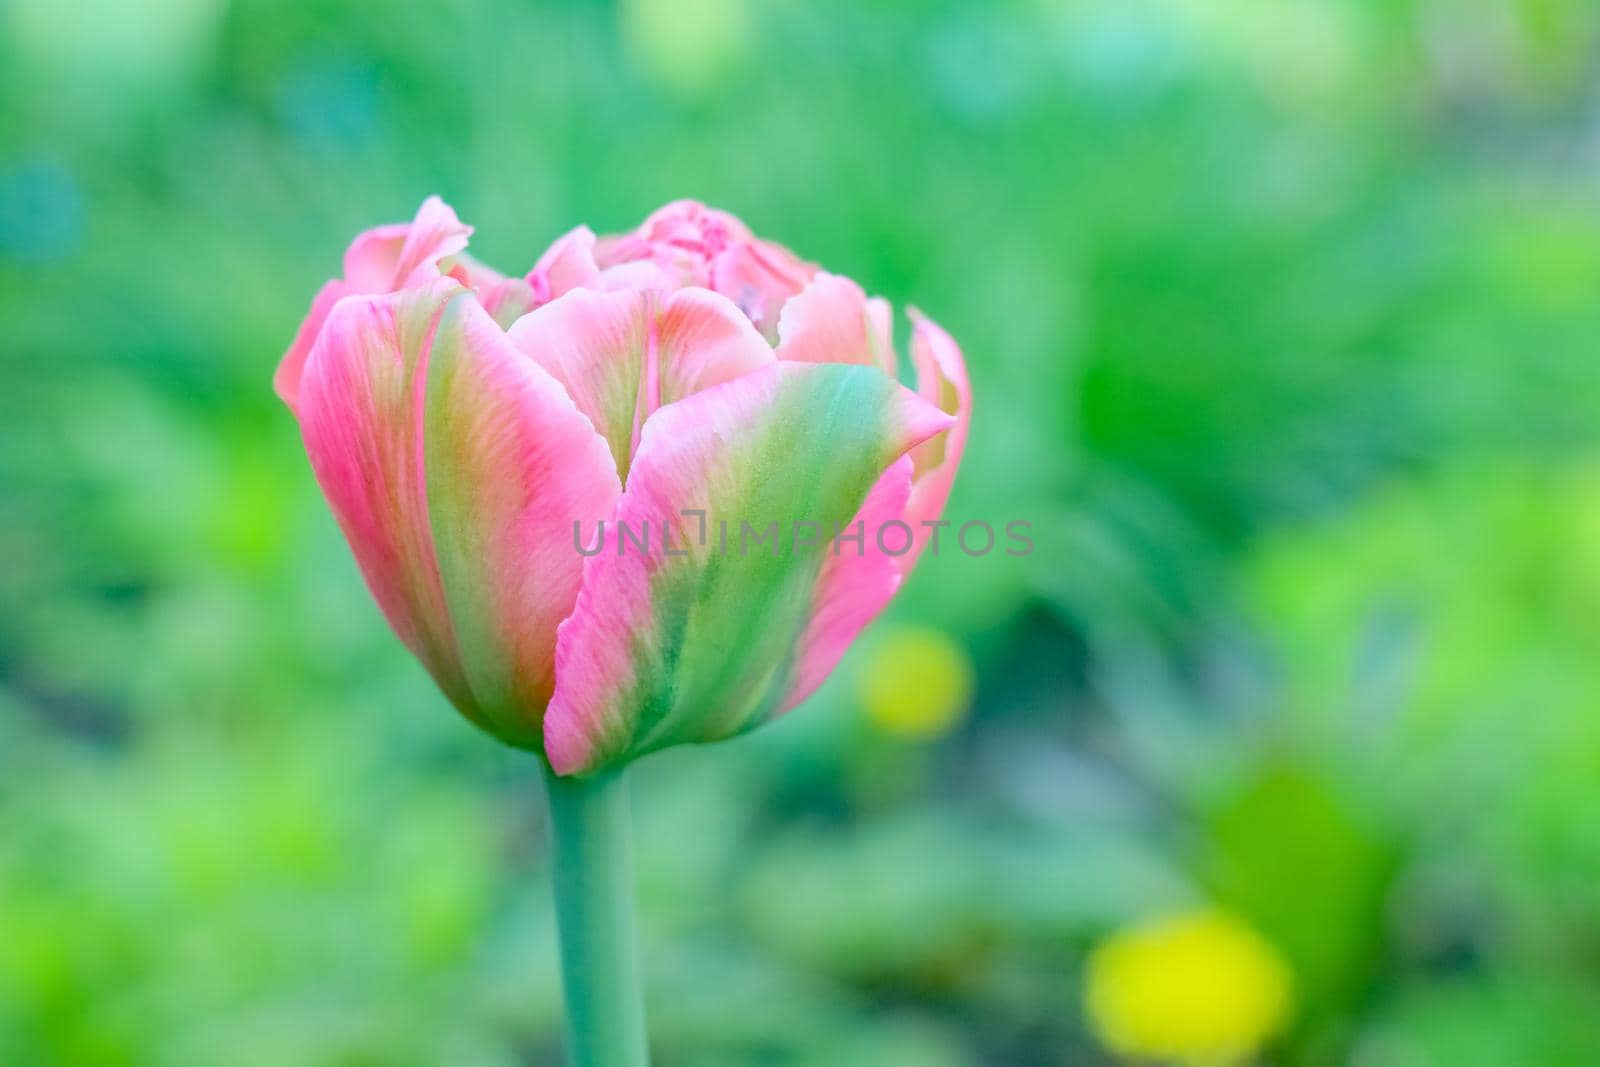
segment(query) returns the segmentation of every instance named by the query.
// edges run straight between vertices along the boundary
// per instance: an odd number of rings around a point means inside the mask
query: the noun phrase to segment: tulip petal
[[[311,464],[371,591],[395,632],[431,673],[448,698],[470,718],[478,718],[462,669],[434,554],[426,500],[422,414],[428,361],[440,315],[451,296],[463,292],[453,279],[439,279],[424,287],[395,294],[343,298],[332,308],[305,363],[295,409]]]
[[[348,247],[343,260],[344,278],[358,292],[383,292],[395,289],[395,270],[411,227],[410,222],[375,227],[357,236]]]
[[[652,259],[643,259],[616,264],[601,271],[593,287],[608,292],[631,290],[656,290],[671,291],[677,289],[682,285],[681,272],[670,270]]]
[[[827,536],[857,515],[886,471],[913,447],[949,426],[953,420],[873,368],[780,362],[662,408],[648,421],[613,524],[596,554],[587,559],[577,607],[560,629],[557,644],[557,686],[545,718],[546,753],[558,774],[589,772],[669,745],[718,739],[749,728],[779,712],[795,689],[798,648],[824,607],[818,600],[830,552]],[[672,529],[671,549],[657,541],[652,552],[631,546],[619,527],[662,537],[663,524]],[[822,535],[812,547],[796,543],[795,521],[817,523]],[[699,538],[698,521],[684,511],[705,511],[708,536]],[[771,532],[771,542],[753,543],[748,538]]]
[[[331,280],[323,285],[314,298],[310,310],[300,326],[290,347],[280,361],[274,376],[274,391],[291,410],[296,409],[305,362],[329,314],[340,299],[352,292],[349,284],[342,280]]]
[[[896,362],[892,341],[889,305],[880,298],[869,299],[856,283],[842,276],[818,272],[802,292],[783,306],[778,326],[779,342],[776,353],[780,359],[816,363],[851,363],[878,367],[891,377],[895,376]]]
[[[922,398],[957,419],[947,433],[939,434],[912,451],[915,473],[905,518],[918,534],[913,551],[900,558],[901,567],[908,575],[933,532],[921,524],[934,520],[942,513],[963,457],[969,429],[971,402],[970,383],[960,348],[945,331],[913,307],[908,310],[914,327],[910,354],[917,373],[917,391]]]
[[[519,318],[542,302],[536,296],[536,290],[524,278],[507,278],[485,289],[479,290],[480,303],[502,329],[507,328]]]
[[[632,233],[599,239],[594,250],[596,261],[607,276],[623,265],[649,264],[648,278],[662,280],[667,288],[712,287],[712,263],[724,251],[753,241],[753,236],[747,227],[734,216],[690,200],[680,200],[668,204],[654,212]],[[625,272],[628,278],[639,278],[642,267]],[[608,287],[619,287],[613,281]]]
[[[556,378],[610,446],[619,472],[625,481],[642,425],[657,408],[772,363],[773,352],[733,303],[707,290],[600,293],[577,289],[518,319],[508,333],[513,343]]]
[[[476,705],[493,732],[510,743],[538,751],[542,745],[541,716],[554,685],[554,654],[557,625],[573,610],[584,562],[575,544],[575,529],[592,530],[611,514],[621,488],[609,450],[553,377],[515,348],[482,307],[463,292],[449,302],[438,324],[428,366],[425,411],[427,504],[439,570],[465,677]]]
[[[670,202],[650,214],[637,231],[649,241],[672,244],[710,257],[731,243],[753,240],[753,235],[747,226],[734,215],[689,199]]]
[[[560,237],[539,259],[527,277],[538,303],[544,303],[577,288],[595,288],[599,273],[595,258],[596,235],[586,226],[580,226]]]
[[[508,280],[499,272],[464,252],[458,252],[438,261],[440,271],[456,279],[463,285],[477,293],[481,303],[485,294],[501,286]]]
[[[451,208],[435,195],[423,202],[413,222],[385,225],[363,232],[349,246],[344,257],[344,278],[326,282],[315,298],[292,343],[274,374],[274,390],[291,409],[295,409],[304,363],[329,313],[340,298],[353,294],[383,293],[426,283],[443,273],[439,261],[461,253],[473,229],[461,223]],[[492,271],[468,260],[483,281],[491,280]],[[477,287],[465,265],[459,271],[463,283]]]
[[[437,196],[430,196],[423,202],[410,225],[381,227],[358,238],[345,256],[345,277],[360,291],[382,292],[428,283],[439,271],[439,261],[464,251],[473,229],[459,221],[454,211]]]
[[[776,344],[779,339],[780,313],[786,303],[803,291],[817,271],[815,266],[804,262],[783,247],[770,242],[750,241],[735,244],[718,255],[711,265],[711,288],[734,301],[770,343]]]
[[[858,552],[853,549],[830,554],[819,577],[815,612],[800,642],[793,684],[783,703],[783,711],[798,705],[816,689],[834,669],[862,629],[884,609],[902,584],[904,574],[899,559],[913,544],[911,527],[903,522],[910,493],[913,467],[911,457],[907,454],[896,461],[875,484],[862,507],[845,528],[863,533],[863,544]]]

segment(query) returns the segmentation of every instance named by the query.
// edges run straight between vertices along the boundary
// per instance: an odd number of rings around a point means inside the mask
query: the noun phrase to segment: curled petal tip
[[[907,310],[913,324],[911,354],[917,377],[917,393],[927,404],[950,417],[944,432],[933,434],[914,450],[915,476],[906,516],[916,530],[923,522],[936,519],[943,511],[963,456],[969,428],[971,409],[970,383],[961,350],[948,333],[914,307]],[[909,574],[927,541],[920,536],[913,551],[902,558],[902,568]]]
[[[894,377],[895,362],[889,327],[888,304],[880,298],[869,299],[860,286],[847,277],[818,271],[800,292],[784,304],[779,316],[777,353],[780,359],[814,363],[849,363],[877,367]]]
[[[959,426],[962,421],[958,415],[942,410],[933,403],[918,396],[915,402],[908,405],[905,430],[907,438],[916,444],[920,444],[947,430]]]
[[[460,222],[451,208],[435,195],[425,199],[412,222],[379,226],[358,235],[347,248],[343,261],[344,277],[327,282],[319,291],[275,373],[274,389],[290,408],[295,409],[305,362],[335,304],[343,296],[358,294],[382,294],[425,285],[442,274],[441,262],[462,252],[473,229]],[[474,268],[484,279],[493,274],[475,263],[452,268],[462,281],[472,285],[471,273]]]
[[[543,253],[527,276],[527,282],[532,288],[534,298],[538,304],[543,304],[576,288],[595,288],[600,272],[595,258],[596,236],[589,227],[580,225],[559,238]]]
[[[344,263],[345,278],[357,292],[384,292],[424,283],[430,269],[436,274],[439,261],[463,252],[473,229],[461,222],[452,208],[435,194],[425,199],[411,222],[377,227],[358,236],[346,252]]]

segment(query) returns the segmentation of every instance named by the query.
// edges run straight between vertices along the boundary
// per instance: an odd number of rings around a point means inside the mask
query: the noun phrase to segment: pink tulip
[[[670,745],[734,736],[797,705],[825,679],[862,628],[884,608],[911,569],[943,507],[964,450],[971,396],[960,351],[944,330],[912,311],[914,390],[898,385],[888,303],[752,234],[734,217],[685,200],[662,207],[634,233],[598,239],[585,227],[561,237],[524,277],[504,277],[464,255],[470,231],[439,198],[427,200],[412,223],[369,230],[349,247],[343,278],[325,284],[278,370],[274,386],[298,418],[314,472],[387,620],[464,716],[506,742],[545,754],[558,775],[588,774]],[[873,535],[887,523],[905,523],[917,534],[910,552]],[[741,523],[758,533],[778,522],[779,538],[739,551]],[[790,542],[795,522],[814,524],[822,533],[811,546]],[[829,540],[862,524],[861,541]]]

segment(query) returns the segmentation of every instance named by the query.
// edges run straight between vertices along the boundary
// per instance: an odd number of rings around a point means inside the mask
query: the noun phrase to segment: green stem
[[[554,850],[554,888],[566,997],[571,1067],[648,1067],[648,1056],[635,938],[628,796],[621,770],[581,779],[546,774]]]

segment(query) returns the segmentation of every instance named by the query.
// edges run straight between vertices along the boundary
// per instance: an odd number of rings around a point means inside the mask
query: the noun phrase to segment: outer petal
[[[609,443],[619,471],[625,480],[644,420],[659,407],[772,363],[774,354],[744,316],[725,298],[704,290],[597,293],[578,289],[519,319],[508,333],[513,342],[560,381],[576,404]]]
[[[453,210],[435,195],[423,202],[413,222],[376,227],[356,237],[344,256],[344,278],[327,282],[313,300],[312,306],[275,373],[274,390],[292,410],[296,407],[302,369],[323,324],[336,302],[345,295],[383,293],[426,283],[442,274],[440,261],[462,252],[472,231],[458,220]],[[458,269],[463,283],[476,286],[468,267],[476,267],[482,279],[494,273],[470,261]]]
[[[962,459],[968,435],[971,407],[970,383],[960,348],[943,329],[913,308],[908,310],[913,323],[912,362],[916,366],[919,396],[957,419],[948,433],[934,437],[914,451],[915,476],[905,518],[919,534],[915,549],[900,559],[904,572],[909,573],[929,538],[921,523],[934,520],[942,513]]]
[[[573,610],[584,562],[575,545],[575,527],[589,532],[611,515],[621,488],[608,448],[549,373],[518,351],[475,299],[462,292],[449,302],[440,320],[429,361],[425,410],[425,462],[429,516],[445,597],[457,639],[463,671],[477,708],[491,729],[504,740],[535,750],[542,748],[541,714],[553,688],[556,627]]]
[[[463,673],[434,554],[424,483],[423,390],[434,334],[446,303],[462,289],[451,279],[440,279],[421,289],[375,297],[346,297],[332,309],[305,363],[296,410],[311,465],[378,604],[398,636],[425,665],[447,696],[469,717],[478,717]]]
[[[305,362],[329,314],[340,299],[351,292],[349,284],[342,280],[331,280],[323,285],[314,298],[309,312],[299,328],[289,349],[282,358],[274,375],[274,391],[292,409],[296,409]]]
[[[777,354],[780,359],[817,363],[831,362],[852,363],[878,367],[891,377],[895,375],[895,357],[892,345],[889,306],[881,299],[868,299],[859,286],[848,278],[819,271],[803,291],[783,306],[778,327],[779,339]]]
[[[952,420],[872,368],[779,363],[660,409],[646,426],[616,517],[634,535],[653,529],[654,551],[641,551],[611,528],[599,553],[587,559],[577,607],[558,632],[556,689],[545,720],[546,753],[559,774],[588,772],[668,745],[728,737],[775,715],[795,690],[797,652],[819,610],[819,588],[828,558],[827,534],[855,516],[884,472],[912,447],[949,426]],[[798,545],[793,533],[796,520],[819,523],[824,539],[815,546]],[[742,537],[745,522],[755,534],[776,523],[771,543],[750,545]],[[688,508],[706,511],[709,529],[702,545]],[[663,522],[673,529],[670,554],[659,541]],[[722,523],[731,529],[723,548]]]
[[[399,223],[376,227],[357,236],[347,249],[343,260],[344,278],[356,291],[369,293],[389,291],[394,287],[395,271],[411,227],[411,223]],[[429,207],[429,202],[425,202],[418,215]]]
[[[892,525],[903,522],[911,487],[912,463],[909,454],[898,459],[880,478],[847,528],[863,532],[861,549],[848,548],[829,555],[819,576],[816,610],[800,642],[793,684],[783,703],[783,711],[798,705],[820,685],[837,665],[862,629],[885,608],[905,578],[899,559],[911,546],[911,527]]]

